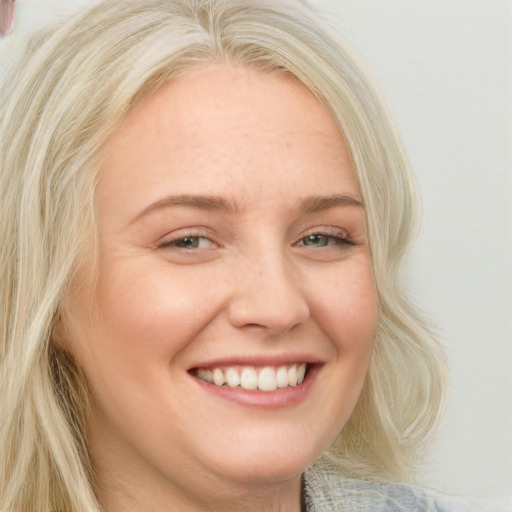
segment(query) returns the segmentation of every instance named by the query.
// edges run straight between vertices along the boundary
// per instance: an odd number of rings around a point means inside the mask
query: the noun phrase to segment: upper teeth
[[[303,382],[306,371],[306,363],[300,364],[284,365],[279,367],[265,366],[258,370],[252,366],[219,368],[207,369],[201,368],[197,370],[196,375],[201,379],[211,384],[219,386],[226,385],[233,388],[238,387],[248,390],[273,391],[279,388],[286,388],[290,386],[296,386]]]

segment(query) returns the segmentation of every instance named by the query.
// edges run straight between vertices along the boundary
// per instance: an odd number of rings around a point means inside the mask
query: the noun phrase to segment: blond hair
[[[1,217],[0,404],[0,506],[1,510],[88,512],[99,510],[88,460],[85,430],[88,394],[84,378],[71,357],[51,343],[55,322],[80,258],[94,240],[94,195],[100,148],[122,119],[168,80],[211,63],[222,62],[294,75],[329,108],[349,147],[366,212],[370,244],[379,301],[379,321],[375,345],[363,393],[352,416],[326,457],[335,461],[341,471],[363,477],[402,479],[410,477],[442,410],[446,377],[444,360],[437,342],[409,301],[399,283],[399,264],[414,232],[417,200],[413,176],[390,118],[372,82],[353,55],[304,1],[296,0],[109,0],[33,37],[0,92]]]

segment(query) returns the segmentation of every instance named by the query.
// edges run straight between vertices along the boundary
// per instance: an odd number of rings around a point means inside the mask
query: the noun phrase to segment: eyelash
[[[320,248],[336,246],[351,246],[355,245],[346,235],[342,235],[338,232],[335,233],[329,230],[312,230],[310,233],[300,238],[294,245],[298,246],[314,248]],[[197,249],[201,247],[180,247],[177,243],[190,239],[200,243],[201,240],[207,240],[211,243],[215,244],[215,242],[206,236],[194,232],[190,232],[164,241],[157,245],[158,248],[177,248],[185,251]],[[308,239],[312,239],[315,237],[325,237],[327,242],[319,247],[308,246],[305,242]]]
[[[306,239],[311,239],[315,237],[325,237],[327,240],[327,244],[321,246],[321,247],[340,246],[351,246],[355,245],[346,234],[341,235],[339,232],[334,232],[327,230],[315,230],[300,239],[295,245],[299,245],[300,244],[305,247],[310,247],[303,243]],[[334,241],[334,244],[329,242]]]
[[[198,240],[204,239],[209,241],[212,243],[216,243],[206,236],[192,232],[185,234],[169,239],[167,239],[158,244],[158,248],[170,248],[172,247],[183,250],[190,250],[190,248],[184,247],[179,247],[178,243],[187,239],[191,239]],[[196,249],[196,247],[192,247],[192,249]]]

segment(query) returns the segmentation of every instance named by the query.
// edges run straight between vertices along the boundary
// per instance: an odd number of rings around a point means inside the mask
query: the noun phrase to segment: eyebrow
[[[329,209],[341,206],[356,206],[362,208],[364,207],[360,199],[345,195],[335,194],[336,195],[322,196],[314,196],[304,199],[301,204],[300,209],[306,213],[311,213]]]
[[[176,206],[183,206],[208,211],[218,211],[236,213],[238,209],[235,203],[230,203],[222,197],[214,196],[192,195],[178,195],[176,196],[167,196],[151,204],[139,213],[131,222],[131,223],[135,222],[141,218],[146,216],[152,212]]]
[[[178,195],[176,196],[167,196],[151,204],[139,213],[130,223],[131,224],[153,212],[171,207],[181,206],[193,208],[206,211],[217,211],[236,214],[240,211],[235,202],[229,202],[225,198],[217,196],[193,195]],[[345,195],[336,194],[327,196],[314,196],[308,197],[302,200],[299,207],[300,211],[307,213],[312,213],[337,207],[344,206],[354,206],[363,207],[362,202],[358,199]]]

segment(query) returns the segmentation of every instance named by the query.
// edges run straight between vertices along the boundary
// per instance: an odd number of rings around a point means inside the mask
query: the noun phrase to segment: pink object
[[[3,37],[9,34],[12,30],[14,26],[15,12],[15,0],[0,0],[0,37]]]

